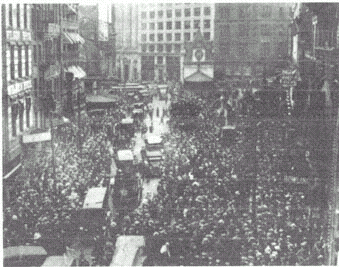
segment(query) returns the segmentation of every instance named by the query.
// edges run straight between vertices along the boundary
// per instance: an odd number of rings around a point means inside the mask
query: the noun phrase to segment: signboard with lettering
[[[284,70],[282,71],[282,75],[281,82],[283,87],[289,87],[296,86],[296,81],[294,75],[295,77],[296,70]]]
[[[32,40],[31,36],[31,32],[23,31],[22,32],[22,40],[25,41],[31,41]]]
[[[53,37],[51,36],[56,36],[60,34],[60,25],[53,23],[49,23],[48,26],[48,36]]]
[[[6,33],[6,39],[10,41],[19,41],[21,40],[21,36],[20,31],[16,30],[7,30]]]
[[[308,179],[304,177],[287,176],[286,176],[284,178],[284,182],[288,183],[301,184],[306,184],[308,183]]]
[[[25,84],[23,86],[24,90],[31,88],[32,88],[32,82],[33,81],[30,80],[26,81],[22,84]]]
[[[23,143],[34,143],[39,142],[50,141],[51,139],[51,132],[49,131],[47,132],[45,132],[36,134],[24,135],[23,138]]]

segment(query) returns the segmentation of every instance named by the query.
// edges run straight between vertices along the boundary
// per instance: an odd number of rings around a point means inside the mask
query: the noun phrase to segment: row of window
[[[272,6],[268,5],[265,5],[261,6],[261,8],[255,5],[247,4],[241,6],[236,10],[233,9],[228,6],[228,7],[221,6],[219,7],[217,12],[218,12],[219,19],[230,20],[232,15],[233,20],[234,19],[249,19],[255,17],[259,15],[263,18],[270,18],[272,15]],[[285,12],[284,7],[279,7],[279,15],[278,15],[280,19],[285,19]]]
[[[173,25],[172,21],[170,21],[166,22],[166,29],[168,30],[172,30],[174,25],[175,30],[176,29],[182,29],[182,25],[184,28],[185,29],[191,29],[191,21],[188,20],[183,23],[180,21],[176,21]],[[206,30],[207,29],[211,28],[211,20],[203,20],[203,26]],[[194,20],[193,23],[194,29],[196,29],[200,28],[200,25],[201,21],[199,20]],[[164,22],[158,22],[157,25],[157,29],[159,30],[163,30],[164,28]],[[153,23],[149,23],[149,30],[155,30],[155,26],[156,24],[152,22]],[[147,25],[146,23],[142,23],[141,26],[142,30],[147,30]]]
[[[284,36],[287,34],[285,26],[282,23],[278,26],[274,25],[273,27],[269,24],[261,24],[260,27],[260,34],[263,36],[270,36],[275,34],[276,33],[280,36]],[[258,25],[251,25],[251,26],[247,24],[239,24],[238,27],[237,35],[243,37],[249,36],[250,32],[254,37],[257,33],[258,29]],[[230,25],[220,25],[218,30],[219,32],[220,39],[228,39],[231,34],[231,29]]]
[[[253,51],[250,52],[251,49],[250,44],[246,43],[238,43],[235,48],[237,49],[237,56],[242,57],[248,57]],[[271,43],[269,42],[263,42],[262,44],[261,42],[260,52],[260,56],[264,57],[268,57],[272,54],[271,47]],[[230,56],[231,47],[231,43],[222,43],[219,48],[221,58],[223,58],[226,56]],[[286,43],[282,42],[277,43],[277,48],[276,53],[280,54],[282,55],[287,53],[287,48]]]
[[[11,116],[9,116],[9,125],[11,125],[11,136],[15,137],[18,133],[18,131],[22,133],[24,130],[29,128],[30,127],[31,115],[31,99],[29,96],[28,98],[22,99],[16,103],[12,104],[10,112]]]
[[[182,41],[182,34],[180,33],[174,33],[174,41]],[[189,32],[183,34],[184,41],[191,41],[191,33]],[[211,33],[209,32],[204,32],[203,35],[205,40],[209,41],[211,38]],[[160,33],[158,34],[157,35],[157,41],[160,42],[164,41],[164,34]],[[173,34],[171,33],[167,33],[166,36],[166,41],[173,41]],[[155,42],[155,34],[149,34],[149,42]],[[141,41],[143,42],[147,42],[147,36],[146,34],[142,34],[141,37]],[[197,33],[193,33],[195,37],[195,35]]]
[[[165,14],[163,13],[166,13],[166,17],[168,18],[172,18],[173,16],[173,12],[175,15],[175,17],[182,17],[183,15],[186,17],[190,17],[191,15],[191,8],[186,8],[184,9],[176,9],[175,8],[174,13],[172,9],[170,9],[166,10],[166,12],[163,10],[158,10],[157,13],[157,17],[159,18],[163,18]],[[194,16],[198,16],[202,15],[201,7],[194,7],[192,12]],[[204,7],[203,10],[203,15],[207,16],[211,15],[211,7]],[[154,19],[156,15],[156,12],[154,11],[150,11],[149,13],[149,17],[150,19]],[[141,18],[144,19],[148,18],[147,17],[147,12],[145,11],[144,10],[141,14]]]
[[[160,44],[156,45],[150,45],[142,44],[141,47],[142,52],[158,52],[163,53],[163,52],[170,53],[180,53],[182,48],[182,45],[180,44],[168,44],[164,45]],[[157,51],[156,50],[157,48]]]
[[[30,25],[29,26],[28,9],[28,4],[8,4],[8,10],[7,14],[8,18],[8,26],[15,28],[19,28],[28,29]]]
[[[9,49],[7,51],[7,67],[8,65],[7,79],[8,81],[18,79],[16,78],[29,77],[31,74],[31,54],[32,52],[28,45],[22,46],[17,46],[11,45]]]

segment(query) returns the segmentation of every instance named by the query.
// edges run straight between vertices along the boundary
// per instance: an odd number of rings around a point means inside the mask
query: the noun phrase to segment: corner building
[[[185,52],[184,46],[185,42],[191,42],[198,29],[200,29],[205,40],[208,41],[213,41],[214,37],[214,4],[206,3],[153,3],[151,4],[140,4],[139,20],[139,50],[141,54],[141,79],[144,81],[151,81],[164,82],[168,80],[177,81],[183,81],[183,64]]]

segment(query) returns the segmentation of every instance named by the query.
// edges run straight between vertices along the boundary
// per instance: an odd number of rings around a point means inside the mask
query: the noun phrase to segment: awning
[[[74,78],[82,79],[83,78],[87,75],[86,74],[80,66],[71,66],[66,69],[66,72],[72,72],[74,74]]]
[[[103,96],[97,95],[90,95],[86,96],[86,102],[99,103],[112,103],[117,102],[113,99],[111,99]]]
[[[212,80],[212,78],[203,73],[199,71],[197,72],[196,72],[186,78],[185,81],[190,82],[211,82]]]
[[[64,36],[64,40],[71,44],[79,44],[77,43],[84,44],[85,42],[85,40],[77,33],[67,32],[63,32]]]

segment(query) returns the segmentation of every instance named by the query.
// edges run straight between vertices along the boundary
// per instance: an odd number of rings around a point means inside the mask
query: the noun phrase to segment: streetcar
[[[136,173],[138,169],[135,160],[132,150],[117,150],[116,162],[118,170],[114,184],[113,192],[114,202],[118,204],[120,210],[123,209],[128,209],[135,208],[140,202],[142,194],[142,182],[141,177],[137,176]]]

